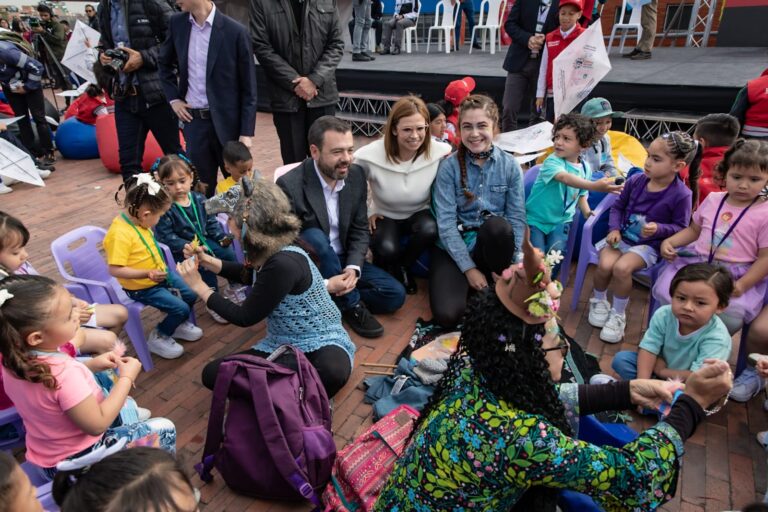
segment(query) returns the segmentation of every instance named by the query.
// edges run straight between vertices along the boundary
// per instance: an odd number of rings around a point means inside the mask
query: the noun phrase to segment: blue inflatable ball
[[[58,149],[64,158],[79,160],[99,158],[99,154],[96,136],[96,129],[94,125],[84,123],[73,117],[62,122],[59,126],[55,133],[55,141]]]

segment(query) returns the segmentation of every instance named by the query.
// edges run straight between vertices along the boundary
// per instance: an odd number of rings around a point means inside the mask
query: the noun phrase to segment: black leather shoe
[[[373,60],[373,59],[363,53],[355,53],[357,54],[352,54],[352,60],[354,61],[365,62]]]
[[[362,55],[366,56],[370,61],[375,60],[375,55],[374,57],[371,53],[365,52],[363,52]]]
[[[417,293],[417,284],[414,277],[408,268],[402,267],[397,268],[397,278],[403,285],[405,289],[407,294],[412,295]]]
[[[631,58],[640,53],[640,50],[636,48],[629,53],[627,53],[620,55],[624,58]]]
[[[392,50],[392,55],[397,55],[401,53],[401,50],[399,46],[395,46]]]
[[[351,329],[359,335],[366,338],[376,338],[384,335],[384,328],[369,311],[364,304],[359,303],[352,308],[347,310],[342,313],[343,318],[347,323]]]

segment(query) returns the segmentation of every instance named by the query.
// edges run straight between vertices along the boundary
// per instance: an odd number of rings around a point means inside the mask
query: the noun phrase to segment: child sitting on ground
[[[596,244],[599,255],[599,261],[594,277],[594,291],[589,303],[589,323],[594,327],[601,328],[600,339],[609,343],[618,343],[623,339],[626,322],[625,313],[633,283],[633,272],[656,265],[660,242],[688,226],[691,210],[691,192],[678,177],[680,170],[693,159],[696,152],[696,145],[691,137],[683,132],[672,132],[656,139],[649,147],[643,173],[637,173],[628,180],[623,191],[610,210],[608,236]],[[613,305],[607,300],[607,288],[610,283],[613,289]]]
[[[61,286],[44,276],[12,276],[0,282],[0,347],[4,388],[14,403],[26,429],[26,460],[39,468],[41,476],[51,479],[56,472],[56,467],[61,461],[80,457],[117,439],[135,440],[153,433],[159,435],[160,445],[173,453],[175,449],[175,428],[169,420],[158,418],[129,425],[113,426],[141,369],[139,360],[129,357],[120,357],[114,352],[105,353],[81,363],[59,349],[71,340],[79,327],[79,319],[73,307],[70,294]],[[106,397],[92,373],[115,368],[119,376]]]
[[[637,351],[622,351],[616,354],[611,367],[625,380],[654,378],[665,379],[678,379],[684,382],[692,372],[698,370],[706,359],[728,360],[731,350],[731,336],[723,323],[716,315],[727,307],[733,288],[733,282],[730,273],[722,267],[705,263],[694,263],[681,268],[676,274],[670,285],[669,292],[672,299],[671,305],[662,306],[653,315],[648,328]]]
[[[737,140],[740,127],[737,119],[729,114],[710,114],[697,121],[694,133],[694,138],[702,147],[703,151],[697,174],[695,166],[687,167],[680,171],[680,176],[689,187],[698,174],[698,186],[699,196],[694,208],[698,207],[711,192],[722,192],[722,184],[715,177],[715,166],[722,160],[725,153],[733,143]]]
[[[98,86],[94,84],[90,84],[85,90],[67,109],[64,114],[64,119],[74,117],[83,123],[93,125],[95,124],[97,117],[109,114],[108,108],[114,106],[114,101],[104,95],[104,91]]]
[[[32,484],[29,478],[12,455],[4,451],[0,451],[0,512],[43,512],[43,507],[36,497],[36,489]]]
[[[581,109],[581,114],[592,119],[596,126],[598,140],[582,153],[582,157],[588,164],[593,173],[600,172],[606,177],[615,176],[619,173],[613,159],[610,139],[608,132],[612,126],[612,118],[616,117],[620,117],[623,113],[613,111],[610,103],[604,98],[593,98],[586,102]]]
[[[599,192],[618,192],[622,190],[623,185],[615,185],[613,177],[590,182],[591,170],[581,156],[582,151],[590,147],[596,136],[596,129],[591,119],[579,114],[571,113],[562,115],[553,128],[554,152],[543,162],[526,203],[527,220],[530,228],[530,237],[532,244],[546,254],[553,250],[565,251],[569,232],[577,204],[586,219],[592,213],[587,201],[587,191],[591,190]],[[553,270],[553,278],[557,277],[559,270],[559,263]]]
[[[184,260],[183,249],[186,244],[201,245],[211,254],[224,261],[236,261],[236,256],[231,246],[232,238],[226,234],[215,216],[208,216],[205,207],[204,185],[198,179],[196,169],[183,155],[167,155],[158,160],[153,169],[158,179],[168,191],[173,202],[170,208],[162,215],[155,229],[157,240],[169,247],[176,261],[180,262]],[[209,287],[218,291],[218,282],[215,274],[203,271],[202,278]],[[237,303],[236,287],[228,286],[226,296]],[[217,323],[227,323],[224,319],[211,310],[206,310]]]
[[[252,179],[254,173],[253,164],[253,158],[247,146],[239,141],[229,141],[224,145],[222,157],[224,162],[224,169],[231,175],[223,180],[217,183],[216,190],[217,195],[225,192],[238,183],[243,176],[247,176]]]
[[[196,341],[203,337],[203,331],[187,320],[197,297],[174,272],[169,272],[161,250],[156,241],[152,230],[171,205],[171,198],[167,190],[147,172],[130,177],[122,204],[125,211],[114,219],[104,239],[103,243],[110,274],[115,277],[131,299],[146,305],[155,307],[168,315],[150,333],[147,342],[150,351],[166,359],[179,358],[185,350],[173,338],[185,341]],[[119,205],[118,195],[125,186],[121,185],[114,197]]]

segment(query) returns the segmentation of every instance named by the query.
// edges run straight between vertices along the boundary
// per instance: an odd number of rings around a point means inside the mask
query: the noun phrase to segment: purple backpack
[[[234,355],[226,358],[220,366],[213,394],[206,441],[202,462],[196,468],[202,480],[208,482],[212,480],[211,469],[215,466],[228,486],[236,492],[259,498],[286,500],[309,500],[318,508],[321,503],[319,497],[329,480],[336,454],[336,448],[331,431],[331,413],[326,392],[315,369],[300,350],[285,344],[272,354],[269,359],[246,355]],[[295,352],[298,369],[295,371],[273,362],[279,355],[288,350]]]

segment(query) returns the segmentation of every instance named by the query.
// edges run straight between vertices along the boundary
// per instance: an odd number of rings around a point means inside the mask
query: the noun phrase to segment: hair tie
[[[155,181],[151,173],[140,173],[136,175],[137,183],[137,187],[146,183],[149,195],[154,196],[159,192],[161,188],[160,184]]]
[[[154,162],[152,166],[151,167],[149,172],[154,173],[152,174],[156,173],[159,167],[161,161],[163,157],[158,157]]]
[[[175,155],[178,156],[178,157],[189,165],[192,165],[192,162],[190,160],[184,153],[180,152]]]
[[[15,296],[6,289],[0,289],[0,307],[1,307],[9,300]]]

